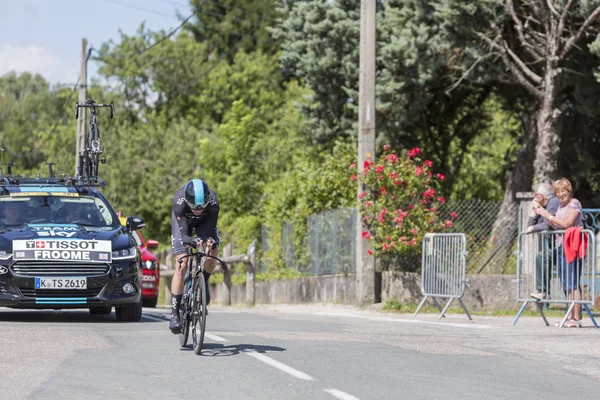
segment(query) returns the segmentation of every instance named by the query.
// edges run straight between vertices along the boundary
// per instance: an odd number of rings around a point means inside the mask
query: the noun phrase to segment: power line
[[[277,22],[277,20],[271,17],[267,17],[262,13],[235,5],[224,4],[214,0],[206,0],[204,3],[208,2],[214,5],[220,6],[228,9],[239,10],[247,14],[254,14],[260,17],[264,20],[268,20],[272,22]],[[168,0],[156,0],[164,3],[179,6],[185,7],[185,5],[176,1]]]
[[[142,54],[148,51],[167,40],[179,30],[186,24],[188,23],[191,18],[195,16],[196,12],[200,12],[200,8],[207,0],[201,3],[199,7],[194,9],[194,10],[189,16],[184,19],[180,25],[179,25],[166,35],[151,45],[143,49],[135,51],[131,53],[123,55],[113,55],[109,57],[116,60],[117,60],[131,57]],[[99,56],[92,58],[95,60],[109,62],[105,56],[99,53]],[[114,1],[112,0],[104,0],[107,1]]]
[[[168,15],[164,13],[150,9],[126,3],[121,1],[115,0],[104,0],[104,1],[115,4],[134,9],[136,9],[139,11],[143,11],[154,14],[171,18],[173,17],[172,15]]]
[[[197,83],[205,76],[209,74],[213,69],[217,67],[220,62],[226,57],[232,54],[236,50],[243,40],[243,38],[241,38],[226,52],[222,54],[212,66],[207,70],[197,76],[189,83],[185,86],[174,91],[169,93],[167,97],[171,98],[174,96],[187,90],[193,86]],[[248,32],[248,36],[255,31],[260,25],[256,25]]]

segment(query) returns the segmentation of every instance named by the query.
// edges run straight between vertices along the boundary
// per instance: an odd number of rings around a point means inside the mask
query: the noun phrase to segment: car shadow
[[[110,314],[97,315],[99,314],[90,314],[88,310],[30,310],[8,309],[0,309],[0,322],[11,322],[34,323],[44,322],[49,323],[160,323],[164,321],[153,318],[146,318],[142,313],[142,319],[138,322],[120,322],[116,321],[114,309]]]
[[[247,353],[252,352],[261,353],[286,351],[286,349],[284,348],[273,346],[256,345],[248,344],[227,345],[219,343],[204,343],[202,350],[200,355],[204,356],[213,357],[232,356],[247,352]],[[189,344],[180,350],[187,351],[193,350],[192,344]]]

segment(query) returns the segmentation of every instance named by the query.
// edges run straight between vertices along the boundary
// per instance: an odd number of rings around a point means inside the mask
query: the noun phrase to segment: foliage
[[[282,226],[284,222],[291,223],[294,229],[294,236],[293,240],[296,250],[296,257],[299,265],[307,265],[307,256],[305,240],[307,229],[307,216],[320,211],[353,205],[356,193],[356,187],[347,180],[347,166],[355,157],[356,143],[339,140],[335,144],[331,152],[320,152],[313,148],[299,147],[293,157],[294,168],[289,170],[278,179],[270,183],[265,189],[265,225],[270,229],[270,250],[265,255],[269,266],[275,268],[283,268],[281,253]]]
[[[439,211],[440,206],[445,203],[445,199],[439,192],[439,187],[445,178],[442,173],[433,174],[433,163],[429,160],[421,160],[419,148],[413,148],[399,158],[389,145],[385,145],[383,153],[377,162],[368,157],[364,162],[361,174],[352,173],[351,180],[358,180],[359,187],[366,189],[358,194],[360,213],[367,228],[361,236],[372,244],[368,252],[388,262],[399,255],[402,259],[414,261],[420,254],[423,237],[428,232],[443,232],[452,225],[452,220],[440,220]],[[416,264],[407,263],[400,268],[408,269]],[[358,170],[355,163],[350,166],[352,172]]]

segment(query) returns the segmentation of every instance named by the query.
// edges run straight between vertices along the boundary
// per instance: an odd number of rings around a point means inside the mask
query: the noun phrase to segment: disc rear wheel
[[[181,347],[186,347],[189,335],[190,320],[188,311],[190,308],[189,300],[189,296],[186,300],[185,304],[182,303],[179,310],[179,313],[181,328],[179,335],[179,341]]]

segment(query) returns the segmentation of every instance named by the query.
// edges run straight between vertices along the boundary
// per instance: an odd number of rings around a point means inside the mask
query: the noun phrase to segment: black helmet
[[[205,208],[209,204],[210,200],[210,195],[208,186],[203,180],[197,179],[192,179],[185,185],[184,196],[185,201],[190,208],[194,210],[201,210]]]

